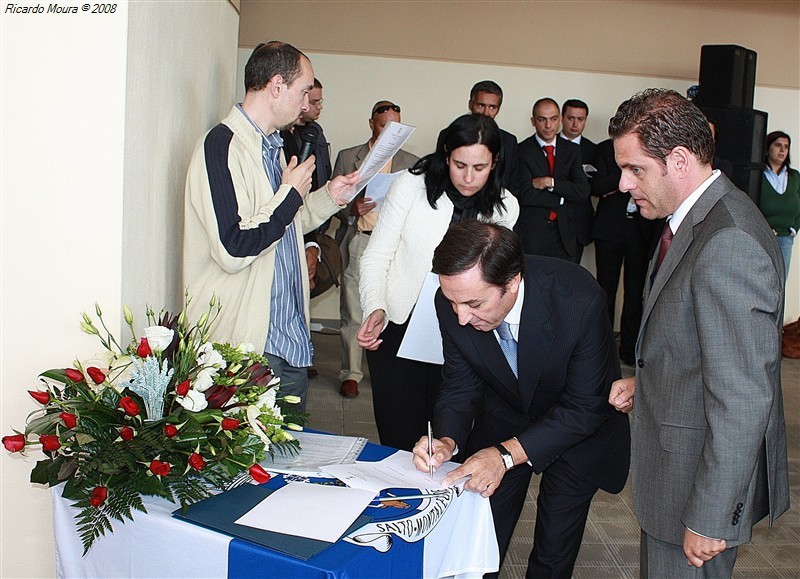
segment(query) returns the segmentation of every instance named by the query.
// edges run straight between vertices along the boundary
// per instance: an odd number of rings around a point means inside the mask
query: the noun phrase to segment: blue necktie
[[[518,379],[517,353],[517,342],[514,338],[509,325],[505,320],[497,327],[497,332],[500,339],[499,344],[503,353],[507,360],[511,369]]]

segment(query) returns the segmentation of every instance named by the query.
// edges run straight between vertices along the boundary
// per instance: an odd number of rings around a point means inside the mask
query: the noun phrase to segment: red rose
[[[28,390],[29,394],[38,402],[43,405],[45,405],[50,402],[51,397],[49,391],[42,391]]]
[[[2,442],[5,448],[10,452],[18,452],[23,450],[26,444],[26,440],[24,434],[13,435],[5,436],[2,438]]]
[[[142,338],[137,348],[137,355],[142,358],[145,358],[152,355],[152,351],[149,345],[147,338]]]
[[[125,441],[130,441],[135,436],[135,432],[130,426],[126,426],[121,429],[119,434],[121,438]]]
[[[233,396],[237,390],[237,386],[232,386],[228,387],[219,385],[214,385],[204,392],[209,407],[213,409],[218,409],[223,407]]]
[[[106,500],[108,493],[107,487],[103,486],[98,486],[93,489],[90,496],[90,503],[93,507],[98,508]]]
[[[150,470],[154,475],[161,476],[166,476],[170,473],[171,466],[169,463],[154,459],[150,464]]]
[[[77,424],[77,416],[74,414],[66,412],[60,412],[59,416],[66,426],[67,428],[71,429],[76,428]]]
[[[40,435],[39,440],[42,445],[42,450],[46,452],[54,452],[58,450],[61,446],[60,440],[57,435]]]
[[[195,452],[190,455],[188,461],[189,465],[193,468],[198,471],[202,471],[205,467],[206,463],[202,456]]]
[[[84,381],[84,375],[79,371],[75,369],[71,368],[67,368],[65,371],[66,377],[73,382],[78,383]]]
[[[190,381],[186,380],[176,385],[175,391],[178,396],[186,396],[190,388]]]
[[[140,412],[140,408],[136,401],[129,396],[125,396],[120,399],[119,403],[119,407],[123,409],[127,415],[132,416],[137,416]]]
[[[92,381],[96,384],[101,384],[106,381],[106,376],[103,371],[96,367],[88,367],[86,370],[90,377]]]
[[[259,484],[265,483],[269,481],[271,477],[259,464],[253,464],[249,469],[249,473],[253,480]]]
[[[164,428],[164,433],[166,437],[171,438],[177,435],[178,434],[178,430],[176,426],[172,424],[166,424]]]
[[[221,426],[223,430],[227,430],[231,431],[236,429],[240,426],[240,421],[229,417],[222,418]]]

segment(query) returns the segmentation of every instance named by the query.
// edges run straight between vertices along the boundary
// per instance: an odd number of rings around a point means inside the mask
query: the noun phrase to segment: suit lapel
[[[554,330],[550,318],[550,313],[546,307],[548,300],[542,292],[542,288],[534,277],[535,273],[530,263],[526,263],[524,299],[520,322],[518,346],[518,357],[519,389],[523,404],[523,409],[527,412],[532,402],[541,373],[549,354],[554,338]]]
[[[645,329],[648,318],[659,296],[669,279],[679,266],[692,243],[694,238],[694,228],[702,224],[709,212],[718,201],[734,187],[724,175],[720,175],[700,197],[687,214],[674,237],[669,249],[649,291],[645,292],[644,308],[641,328]],[[651,276],[655,265],[657,250],[648,268],[647,281]],[[645,332],[641,330],[638,341],[640,343]]]

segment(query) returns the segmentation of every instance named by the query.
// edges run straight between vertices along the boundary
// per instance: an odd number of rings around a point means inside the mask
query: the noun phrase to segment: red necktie
[[[671,244],[673,237],[673,233],[669,224],[669,220],[665,224],[664,229],[660,238],[659,254],[657,260],[655,270],[656,273],[660,267]]]
[[[549,168],[549,176],[554,177],[555,160],[554,149],[555,149],[554,145],[544,145],[543,148],[545,151],[548,164]]]

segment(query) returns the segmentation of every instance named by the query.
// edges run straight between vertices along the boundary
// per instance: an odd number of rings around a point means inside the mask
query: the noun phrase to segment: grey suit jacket
[[[341,175],[349,174],[359,168],[369,152],[369,143],[364,144],[341,150],[338,154],[333,169],[332,178]],[[392,170],[395,172],[407,169],[411,167],[418,161],[418,157],[402,149],[401,148],[393,158],[392,163]],[[350,203],[346,208],[339,211],[337,214],[341,224],[336,234],[336,238],[341,244],[347,228],[350,211]],[[365,196],[366,189],[358,194],[351,204],[357,199]]]
[[[787,447],[780,380],[781,361],[780,340],[783,317],[785,275],[776,238],[752,201],[721,174],[701,196],[682,222],[651,288],[645,292],[644,314],[636,348],[637,368],[632,443],[632,462],[634,506],[641,528],[654,538],[681,545],[685,526],[704,536],[726,540],[730,547],[750,540],[752,526],[769,513],[771,522],[788,509]]]

